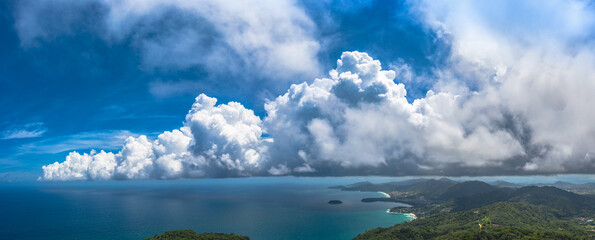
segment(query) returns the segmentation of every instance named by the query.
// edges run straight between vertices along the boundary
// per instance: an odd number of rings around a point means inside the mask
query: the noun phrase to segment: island
[[[250,238],[246,236],[236,235],[232,233],[228,234],[224,233],[197,233],[192,230],[176,230],[170,231],[161,234],[146,238],[143,240],[249,240]]]
[[[328,204],[335,205],[344,203],[342,201],[338,200],[332,200],[328,201]]]

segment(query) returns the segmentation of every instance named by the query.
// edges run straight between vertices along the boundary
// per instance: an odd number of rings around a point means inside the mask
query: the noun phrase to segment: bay
[[[343,185],[375,179],[353,177],[347,178],[265,177],[260,178],[202,179],[147,181],[72,182],[64,183],[17,183],[0,185],[0,235],[3,239],[141,239],[170,230],[183,229],[192,229],[198,232],[219,232],[234,233],[249,236],[254,240],[351,239],[366,230],[377,227],[386,227],[409,220],[407,215],[386,213],[386,209],[399,205],[395,203],[362,203],[361,199],[367,197],[381,197],[381,193],[367,192],[350,192],[327,188],[334,185]],[[344,204],[332,205],[327,202],[334,199],[341,200]]]

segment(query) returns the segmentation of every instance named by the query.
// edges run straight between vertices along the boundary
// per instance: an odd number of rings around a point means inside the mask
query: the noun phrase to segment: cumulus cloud
[[[466,104],[491,106],[501,112],[507,112],[508,119],[496,126],[515,133],[527,155],[519,161],[526,172],[590,172],[595,166],[595,162],[587,157],[593,150],[595,124],[595,115],[588,105],[591,100],[591,94],[595,89],[594,69],[595,59],[595,48],[592,39],[594,33],[595,17],[592,4],[584,1],[550,1],[546,3],[530,2],[492,1],[482,4],[470,1],[463,1],[458,4],[431,1],[416,4],[417,11],[424,22],[451,42],[452,53],[448,64],[438,71],[442,81],[436,85],[435,91],[478,88],[478,97]],[[470,112],[478,117],[498,120],[488,112]],[[497,13],[492,9],[500,9]]]
[[[589,106],[595,87],[595,48],[592,40],[595,18],[590,5],[580,1],[560,1],[519,3],[503,1],[483,2],[462,1],[457,4],[431,1],[411,3],[412,13],[442,40],[450,44],[450,55],[445,63],[426,76],[416,76],[406,63],[386,67],[364,52],[344,52],[327,77],[292,85],[286,92],[265,104],[266,116],[262,119],[237,102],[217,105],[216,99],[201,95],[197,97],[182,128],[161,135],[152,142],[146,137],[130,138],[119,153],[70,154],[64,162],[44,166],[44,180],[95,179],[121,179],[277,175],[480,175],[570,173],[588,173],[594,171],[595,114]],[[405,83],[411,83],[410,79],[432,76],[433,88],[422,98],[408,101]],[[493,13],[494,8],[503,10]]]
[[[22,45],[26,48],[36,47],[64,36],[73,36],[82,30],[95,35],[109,44],[122,44],[129,45],[139,52],[143,68],[148,71],[155,70],[175,71],[191,69],[207,72],[210,81],[234,83],[239,80],[243,82],[270,81],[266,85],[269,89],[284,88],[297,78],[304,77],[310,78],[319,73],[317,55],[320,45],[314,37],[316,29],[311,19],[292,1],[214,1],[210,0],[190,1],[151,1],[128,0],[124,1],[94,0],[92,1],[21,1],[16,5],[15,26]],[[179,82],[160,82],[161,85],[174,84],[170,88],[176,90]],[[163,92],[157,91],[157,96],[161,97]]]
[[[199,160],[205,164],[203,170],[207,175],[220,176],[249,175],[253,172],[257,172],[261,165],[264,159],[263,154],[266,154],[266,139],[262,139],[261,119],[255,115],[253,111],[245,108],[239,103],[235,102],[215,106],[217,100],[202,94],[196,98],[196,100],[186,118],[186,124],[193,136],[193,142],[190,148],[193,154],[199,156]]]
[[[395,83],[395,71],[383,70],[379,61],[373,59],[365,53],[355,52],[344,52],[337,64],[337,69],[330,72],[330,78],[318,79],[311,84],[293,85],[288,92],[266,105],[268,115],[265,119],[267,130],[275,139],[270,148],[271,159],[283,159],[283,163],[293,168],[306,164],[313,169],[324,169],[323,174],[385,174],[389,175],[410,174],[448,174],[457,169],[472,169],[502,165],[504,161],[525,154],[521,144],[510,132],[493,126],[504,116],[497,112],[483,120],[472,114],[489,110],[494,106],[466,105],[477,93],[428,92],[426,97],[409,103],[405,97],[406,91],[403,84]]]
[[[161,134],[153,143],[145,136],[129,137],[119,153],[110,153],[116,164],[105,160],[105,154],[97,158],[95,153],[81,155],[73,151],[64,163],[55,163],[44,167],[44,180],[92,179],[103,179],[106,174],[95,174],[91,167],[97,161],[102,173],[112,173],[113,179],[137,179],[160,178],[306,174],[356,174],[364,168],[369,174],[432,173],[455,166],[471,168],[499,165],[509,158],[524,154],[521,146],[509,132],[489,128],[490,120],[480,121],[470,114],[462,114],[469,110],[461,107],[462,97],[446,93],[435,94],[430,92],[426,98],[408,104],[404,84],[394,83],[395,73],[391,70],[383,70],[380,62],[361,52],[345,52],[337,62],[337,68],[331,71],[328,78],[317,79],[311,84],[305,83],[294,85],[287,92],[266,104],[267,117],[263,120],[237,102],[216,105],[217,100],[202,94],[197,97],[182,128]],[[267,132],[273,138],[262,138],[263,131]],[[482,106],[472,106],[474,111],[482,110]]]
[[[216,105],[216,99],[201,94],[196,100],[186,117],[186,122],[182,128],[164,132],[153,141],[143,134],[137,137],[128,137],[120,151],[116,153],[102,151],[80,154],[76,151],[69,154],[64,162],[50,164],[43,167],[44,174],[41,180],[77,180],[132,179],[168,179],[184,177],[213,177],[248,176],[262,170],[261,165],[265,160],[267,139],[262,139],[261,120],[252,111],[245,108],[237,102],[231,102],[227,104]]]

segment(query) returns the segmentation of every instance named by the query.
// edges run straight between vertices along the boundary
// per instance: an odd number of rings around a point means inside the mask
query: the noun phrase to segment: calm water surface
[[[350,239],[370,228],[391,226],[409,219],[403,215],[386,213],[386,209],[396,206],[396,203],[362,203],[360,198],[383,196],[378,193],[346,192],[326,188],[333,185],[343,185],[371,179],[361,178],[306,178],[283,177],[279,178],[211,179],[164,181],[79,182],[63,183],[0,184],[0,238],[5,239],[140,239],[170,230],[181,229],[192,229],[198,232],[230,232],[250,236],[253,240]],[[333,198],[344,202],[340,205],[330,205],[326,203]]]

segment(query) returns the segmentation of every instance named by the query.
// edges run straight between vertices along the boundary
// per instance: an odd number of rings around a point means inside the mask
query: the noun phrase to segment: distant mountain
[[[407,191],[416,192],[428,199],[432,199],[443,193],[447,189],[451,188],[453,186],[458,184],[458,183],[449,179],[444,178],[437,180],[432,179],[422,182],[418,183],[407,188]]]
[[[493,185],[480,181],[457,182],[446,178],[437,179],[425,179],[421,178],[403,181],[375,184],[368,182],[362,182],[345,186],[338,186],[332,187],[347,191],[382,191],[391,194],[390,199],[380,198],[371,198],[363,199],[364,202],[384,201],[405,203],[415,207],[434,206],[434,209],[423,209],[424,215],[431,214],[442,211],[463,211],[488,205],[497,202],[523,202],[551,207],[560,210],[559,216],[572,215],[587,212],[595,212],[595,200],[590,197],[580,195],[549,186],[538,187],[529,185],[525,187],[504,181],[495,181]],[[569,190],[583,189],[588,188],[588,184],[576,185],[569,185],[565,182],[554,183]],[[436,204],[441,205],[436,208]]]
[[[482,193],[491,192],[497,190],[497,188],[491,185],[484,182],[478,181],[469,181],[467,182],[459,183],[451,186],[444,191],[439,195],[439,199],[446,201],[447,200],[467,196]]]
[[[465,196],[453,199],[454,211],[462,211],[504,201],[509,202],[521,202],[548,207],[556,210],[557,216],[572,216],[582,214],[591,214],[595,213],[595,199],[590,197],[580,195],[550,186],[539,187],[533,186],[529,186],[520,188],[509,193],[503,189],[496,189],[493,191]]]
[[[457,183],[457,182],[451,180],[446,178],[442,178],[438,180],[430,179],[418,178],[420,179],[413,179],[401,181],[394,181],[385,183],[375,184],[368,182],[360,182],[344,186],[333,186],[328,188],[340,189],[347,191],[382,191],[386,192],[401,191],[410,191],[427,192],[439,190],[440,191]]]
[[[454,213],[439,213],[425,218],[403,223],[387,228],[378,228],[369,230],[357,236],[354,240],[415,239],[589,239],[593,235],[588,228],[573,220],[558,219],[551,209],[524,203],[499,202],[477,209]]]
[[[527,186],[536,186],[540,187],[545,186],[553,186],[564,190],[573,192],[578,193],[582,195],[595,195],[595,184],[594,182],[578,184],[564,181],[558,181],[551,183],[528,183],[522,184],[507,182],[508,181],[497,180],[499,181],[490,182],[491,185],[502,188],[519,188]]]
[[[480,193],[461,197],[456,198],[452,200],[452,212],[456,212],[468,210],[485,206],[497,202],[506,201],[511,193],[499,189],[493,191]]]
[[[373,187],[375,185],[370,182],[366,181],[364,182],[360,182],[344,186],[341,185],[335,186],[328,187],[332,189],[337,189],[349,191],[357,191],[360,189],[365,189]]]
[[[176,230],[174,231],[169,231],[162,234],[156,235],[152,237],[146,238],[143,240],[249,240],[249,237],[232,234],[218,233],[197,233],[192,230]]]
[[[367,186],[374,185],[371,182],[367,181],[363,182],[360,182],[348,185],[347,186],[347,187],[352,188],[363,186]]]
[[[559,188],[549,186],[541,187],[530,186],[521,188],[511,194],[505,201],[514,202],[523,202],[550,207],[559,210],[558,215],[563,216],[570,216],[585,213],[595,213],[595,199],[593,198],[580,195],[559,189]]]
[[[415,206],[421,206],[429,204],[447,201],[453,199],[476,194],[494,191],[499,189],[482,181],[472,181],[460,183],[446,178],[440,179],[414,179],[397,182],[392,182],[377,184],[373,184],[369,182],[362,182],[345,186],[334,186],[330,188],[340,189],[346,191],[382,191],[391,194],[391,199],[373,198],[364,199],[365,202],[382,201],[389,201],[406,203]]]
[[[499,180],[491,183],[490,184],[497,187],[519,188],[523,186],[523,185],[518,184],[505,181]]]
[[[396,186],[409,186],[414,185],[420,183],[421,183],[425,182],[432,179],[418,178],[417,179],[413,179],[401,181],[397,181],[389,182],[391,185]]]
[[[556,181],[553,185],[553,186],[560,185],[574,185],[573,183],[561,181]]]
[[[408,191],[409,188],[418,184],[421,184],[431,180],[432,181],[438,181],[436,180],[419,178],[421,179],[413,179],[401,181],[394,181],[385,183],[375,184],[368,182],[360,182],[344,186],[332,186],[328,188],[339,189],[346,191],[380,191],[384,192],[403,191]]]

